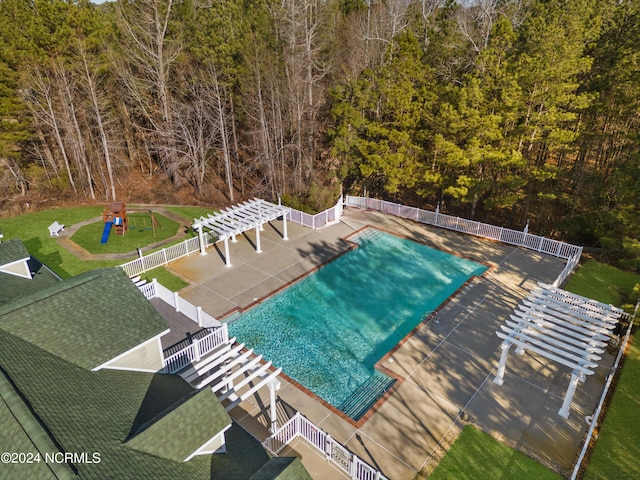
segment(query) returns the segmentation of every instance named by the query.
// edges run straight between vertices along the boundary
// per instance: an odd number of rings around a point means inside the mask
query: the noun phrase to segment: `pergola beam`
[[[618,307],[609,304],[605,304],[571,292],[565,291],[551,285],[539,283],[540,287],[544,290],[556,293],[563,296],[563,297],[576,299],[576,300],[584,302],[584,304],[593,306],[595,308],[609,312],[618,315],[624,313],[624,310]]]
[[[571,331],[573,336],[577,338],[583,338],[588,337],[594,339],[603,341],[608,340],[608,329],[600,329],[598,330],[590,329],[588,324],[584,324],[574,319],[573,317],[549,310],[542,310],[531,307],[527,309],[520,308],[514,311],[514,315],[531,322],[536,322],[538,318],[543,322],[551,323],[563,327],[566,331]],[[523,303],[527,304],[526,299]]]
[[[580,349],[595,353],[602,353],[606,350],[592,343],[586,343],[582,341],[575,340],[567,336],[562,334],[562,332],[551,329],[546,329],[542,326],[531,321],[526,327],[525,331],[529,331],[534,335],[538,332],[561,340]],[[523,324],[517,323],[517,319],[512,314],[511,317],[515,322],[508,320],[504,323],[513,328],[521,328]],[[599,345],[605,346],[603,342],[598,342]]]
[[[615,328],[615,324],[604,322],[597,318],[589,317],[590,316],[567,310],[561,310],[559,305],[546,302],[540,299],[536,302],[530,302],[528,297],[523,302],[526,308],[520,307],[521,310],[527,311],[538,312],[542,315],[547,316],[553,316],[564,321],[570,321],[575,325],[584,327],[590,331],[605,333],[609,330]]]
[[[204,241],[202,231],[204,227],[215,233],[219,241],[224,241],[225,254],[225,263],[227,267],[231,267],[228,241],[229,237],[235,242],[236,236],[254,228],[256,232],[256,253],[262,253],[260,233],[265,223],[272,221],[279,217],[283,217],[283,239],[288,240],[287,234],[286,215],[291,211],[289,207],[273,204],[260,199],[253,199],[222,210],[219,214],[204,216],[194,220],[193,228],[199,232],[200,250],[204,255]]]
[[[607,324],[611,314],[606,314],[581,307],[581,306],[565,302],[560,298],[556,298],[549,296],[540,295],[539,293],[535,292],[527,297],[532,303],[543,305],[549,308],[559,309],[561,311],[586,319],[591,323],[598,324]]]
[[[586,375],[593,375],[593,370],[583,366],[576,362],[572,362],[552,353],[546,351],[531,344],[505,334],[501,332],[496,332],[496,334],[506,342],[526,349],[537,354],[566,366],[574,369]],[[597,364],[590,364],[597,366]]]

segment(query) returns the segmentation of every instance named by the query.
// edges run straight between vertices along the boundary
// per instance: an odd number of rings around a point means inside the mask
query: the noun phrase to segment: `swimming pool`
[[[419,243],[372,229],[367,229],[354,241],[360,245],[248,311],[229,324],[229,333],[283,369],[288,376],[337,408],[346,403],[363,384],[379,378],[381,374],[373,366],[428,314],[436,309],[472,276],[482,274],[487,267],[478,263],[428,247]]]

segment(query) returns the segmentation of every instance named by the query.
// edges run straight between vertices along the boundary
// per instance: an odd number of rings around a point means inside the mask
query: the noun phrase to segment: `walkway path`
[[[60,244],[73,255],[83,260],[127,260],[139,253],[134,251],[123,253],[97,254],[93,254],[88,251],[71,240],[71,236],[80,228],[86,225],[104,220],[100,217],[95,217],[75,224],[67,228],[57,237]],[[164,208],[155,206],[149,206],[153,211],[161,214],[181,224],[177,234],[167,239],[153,243],[142,248],[143,253],[178,240],[182,240],[187,238],[186,229],[190,227],[191,223],[183,217],[172,212]],[[134,207],[148,207],[143,205]]]

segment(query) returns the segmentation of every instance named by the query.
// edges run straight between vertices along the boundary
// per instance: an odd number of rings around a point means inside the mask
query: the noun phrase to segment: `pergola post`
[[[194,227],[198,233],[199,244],[200,254],[203,255],[207,255],[205,247],[205,243],[204,238],[203,229],[202,225],[197,224]]]
[[[260,225],[258,225],[255,230],[256,232],[256,253],[260,254],[261,253],[262,253],[261,247],[260,234]]]
[[[268,384],[270,395],[270,433],[273,434],[277,431],[277,415],[276,392],[280,389],[281,385],[279,379],[275,378]]]
[[[282,217],[283,217],[283,240],[287,241],[288,240],[287,225],[286,213],[284,213]]]
[[[504,342],[501,344],[502,352],[497,372],[496,376],[493,381],[498,385],[502,385],[504,381],[504,375],[506,367],[506,362],[508,355],[509,350],[511,346],[511,343]]]
[[[227,268],[228,268],[232,266],[230,259],[229,246],[228,237],[225,237],[224,239],[225,259],[225,263]]]
[[[202,216],[194,222],[193,228],[198,231],[201,253],[204,254],[208,239],[204,234],[204,227],[211,231],[211,234],[217,236],[217,242],[225,241],[225,262],[227,267],[232,267],[229,255],[229,239],[235,244],[238,240],[237,236],[256,228],[256,253],[262,253],[260,233],[264,231],[266,223],[282,217],[284,226],[283,239],[288,240],[286,217],[290,212],[290,208],[269,203],[259,199],[255,199],[226,209],[215,215]]]
[[[561,408],[558,413],[561,416],[566,419],[569,417],[569,413],[572,402],[578,383],[580,379],[580,373],[574,370],[572,374],[571,380],[564,399],[563,404]]]

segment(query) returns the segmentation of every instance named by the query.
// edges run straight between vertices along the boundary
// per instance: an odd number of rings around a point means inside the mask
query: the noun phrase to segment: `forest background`
[[[181,203],[220,206],[256,196],[302,209],[321,210],[335,203],[340,192],[373,196],[518,229],[528,224],[531,231],[587,246],[632,272],[640,269],[639,172],[640,158],[640,1],[625,0],[119,0],[96,5],[85,0],[0,0],[0,166],[1,216],[53,205],[110,202]]]

